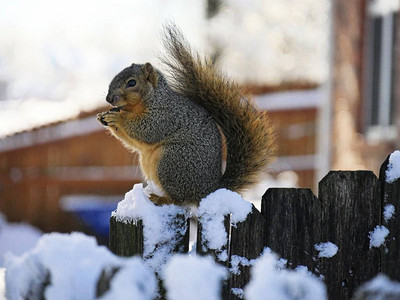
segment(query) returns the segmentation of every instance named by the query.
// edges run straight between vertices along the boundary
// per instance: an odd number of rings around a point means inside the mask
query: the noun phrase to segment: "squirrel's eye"
[[[126,88],[134,87],[136,85],[136,81],[132,79],[128,81],[126,85]]]

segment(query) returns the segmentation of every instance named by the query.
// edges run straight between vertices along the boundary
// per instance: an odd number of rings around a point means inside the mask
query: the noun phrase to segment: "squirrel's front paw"
[[[105,114],[109,113],[107,112],[101,112],[103,113],[98,113],[97,116],[97,121],[99,121],[102,125],[107,126],[108,126],[108,124],[104,119]]]
[[[119,111],[115,110],[109,110],[111,111],[104,112],[97,115],[97,120],[98,118],[99,122],[106,126],[110,127],[116,130],[118,130],[119,125],[121,120],[121,115]]]

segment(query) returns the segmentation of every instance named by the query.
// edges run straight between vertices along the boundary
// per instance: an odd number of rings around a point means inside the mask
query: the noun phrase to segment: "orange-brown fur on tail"
[[[259,174],[271,161],[276,149],[274,143],[273,129],[266,113],[256,110],[251,101],[245,97],[241,88],[234,82],[218,71],[213,63],[193,51],[179,30],[174,26],[167,26],[164,43],[169,54],[162,60],[169,69],[170,77],[174,90],[204,107],[213,117],[222,130],[226,138],[227,148],[226,170],[221,179],[221,186],[234,190],[239,191],[256,182]]]

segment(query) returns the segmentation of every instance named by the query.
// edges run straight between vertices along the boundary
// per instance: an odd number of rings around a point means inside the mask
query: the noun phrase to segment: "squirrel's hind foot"
[[[157,195],[152,193],[152,194],[149,195],[149,199],[155,204],[158,206],[164,205],[168,205],[175,204],[172,199],[168,197],[160,196]]]

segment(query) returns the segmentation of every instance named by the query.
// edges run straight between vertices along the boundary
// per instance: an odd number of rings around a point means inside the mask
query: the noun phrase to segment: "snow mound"
[[[400,299],[400,282],[392,281],[384,274],[380,274],[371,280],[363,284],[356,292],[354,296],[354,300],[371,299]]]
[[[171,259],[166,266],[164,274],[164,282],[168,292],[167,295],[168,299],[175,300],[187,299],[198,300],[206,299],[215,300],[221,299],[222,280],[226,278],[228,274],[227,270],[221,266],[215,263],[211,257],[191,256],[178,254]]]
[[[4,263],[4,258],[7,253],[11,253],[15,255],[20,255],[34,247],[41,236],[42,232],[36,228],[28,224],[22,223],[7,223],[5,218],[0,212],[0,267],[2,267]]]
[[[304,300],[322,300],[327,299],[327,294],[325,285],[304,268],[299,268],[295,270],[280,269],[276,255],[267,251],[258,260],[254,266],[251,273],[251,279],[245,290],[245,298],[251,300],[287,300],[291,299]]]
[[[6,298],[11,300],[35,298],[44,291],[45,299],[65,300],[70,299],[95,299],[97,283],[103,270],[113,267],[121,268],[128,267],[134,274],[129,275],[130,281],[137,283],[130,286],[130,291],[141,299],[153,299],[147,295],[155,296],[156,278],[151,279],[151,271],[147,271],[142,262],[136,258],[128,259],[118,257],[113,254],[104,246],[98,246],[95,238],[86,236],[81,233],[63,234],[53,233],[44,235],[39,241],[35,248],[19,257],[12,255],[6,257],[5,266],[7,270],[6,275]],[[112,283],[110,295],[115,287],[121,279]],[[124,277],[124,273],[120,271],[119,277]],[[145,290],[142,285],[148,285]]]

